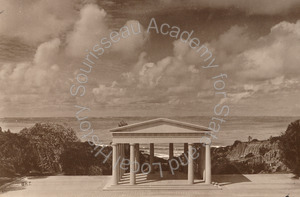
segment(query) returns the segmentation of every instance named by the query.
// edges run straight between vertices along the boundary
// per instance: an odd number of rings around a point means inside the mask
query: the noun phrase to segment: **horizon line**
[[[173,115],[175,116],[91,116],[87,118],[138,118],[136,117],[143,118],[147,118],[147,117],[151,118],[170,117],[174,117],[178,118],[185,117],[216,117],[213,115],[214,116],[208,115],[193,115],[179,116]],[[0,117],[0,119],[19,118],[77,118],[74,116],[22,116],[11,116],[9,117]],[[228,116],[225,118],[236,117],[299,117],[300,119],[300,115],[261,115],[231,115],[233,116]]]

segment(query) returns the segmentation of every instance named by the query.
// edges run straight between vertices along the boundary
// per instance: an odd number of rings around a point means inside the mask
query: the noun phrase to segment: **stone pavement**
[[[108,183],[111,178],[110,176],[57,176],[28,178],[30,185],[22,185],[18,183],[12,184],[1,193],[0,192],[0,197],[49,197],[83,197],[87,196],[90,197],[99,196],[103,197],[128,196],[132,197],[151,196],[165,196],[188,196],[192,197],[196,196],[215,197],[263,197],[284,197],[288,194],[292,197],[300,197],[300,181],[292,178],[292,174],[257,174],[255,175],[219,175],[213,176],[213,181],[217,182],[221,185],[222,189],[208,190],[184,190],[178,189],[148,190],[143,190],[107,191],[103,191],[104,186]]]

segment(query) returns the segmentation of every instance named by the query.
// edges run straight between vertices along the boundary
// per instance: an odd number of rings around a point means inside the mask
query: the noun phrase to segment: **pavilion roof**
[[[184,128],[195,131],[213,131],[209,128],[204,126],[193,124],[175,120],[170,119],[166,118],[156,118],[158,119],[154,119],[128,125],[110,129],[110,132],[120,132],[124,131],[124,132],[140,128],[141,127],[148,127],[160,125],[164,124]]]

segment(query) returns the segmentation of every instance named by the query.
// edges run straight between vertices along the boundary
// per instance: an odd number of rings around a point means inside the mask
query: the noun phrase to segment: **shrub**
[[[236,140],[232,146],[234,147],[237,146],[237,145],[243,143],[239,140]]]
[[[100,154],[95,158],[94,146],[90,146],[87,142],[74,142],[66,144],[66,148],[62,154],[60,161],[62,165],[62,168],[66,175],[100,175],[105,174],[103,175],[111,174],[111,166],[112,164],[111,157],[105,162],[103,163],[105,157]],[[108,155],[111,150],[111,147],[106,147],[101,151],[105,154]],[[101,150],[100,146],[97,150]]]
[[[89,171],[88,174],[91,175],[103,175],[102,168],[98,166],[90,166],[88,170]]]
[[[298,176],[300,175],[300,120],[293,121],[295,122],[290,123],[286,131],[280,137],[280,148],[282,151],[283,162],[285,163],[288,168],[292,170],[292,172]]]
[[[259,154],[262,156],[266,155],[264,154],[270,151],[270,149],[265,147],[261,147],[259,150]]]
[[[66,143],[73,142],[77,142],[78,140],[75,132],[70,128],[66,128],[59,124],[47,123],[43,124],[37,123],[32,127],[28,129],[26,128],[20,131],[20,136],[27,138],[28,141],[33,150],[31,153],[37,164],[38,168],[37,170],[44,172],[56,173],[62,171],[60,163],[60,156],[64,150]]]

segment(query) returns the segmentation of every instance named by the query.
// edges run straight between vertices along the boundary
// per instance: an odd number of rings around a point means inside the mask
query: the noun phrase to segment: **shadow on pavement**
[[[249,179],[242,174],[232,174],[230,175],[213,175],[212,179],[214,183],[215,182],[218,182],[220,186],[228,185],[237,183],[248,182],[252,182]]]

